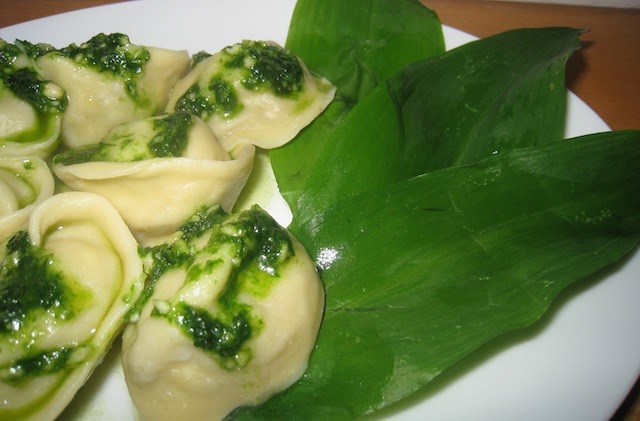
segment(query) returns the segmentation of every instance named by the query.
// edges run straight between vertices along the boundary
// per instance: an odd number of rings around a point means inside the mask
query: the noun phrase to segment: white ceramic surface
[[[603,275],[586,280],[562,295],[542,321],[532,328],[497,340],[438,379],[430,392],[411,398],[392,411],[384,411],[372,418],[455,420],[605,420],[615,411],[640,374],[640,253],[636,252],[622,263]],[[284,43],[295,0],[179,0],[139,0],[62,14],[0,29],[0,37],[10,42],[17,38],[37,42],[47,42],[59,47],[75,42],[81,42],[100,32],[122,32],[128,34],[134,43],[176,49],[187,49],[192,53],[202,50],[213,52],[242,39],[269,39]],[[126,421],[136,417],[126,390],[116,344],[114,349],[63,415],[61,419],[111,420]],[[609,129],[596,113],[574,95],[569,95],[567,137]],[[448,49],[473,40],[468,34],[446,27],[445,33]],[[278,197],[274,202],[262,195],[268,209],[285,224],[289,216]]]

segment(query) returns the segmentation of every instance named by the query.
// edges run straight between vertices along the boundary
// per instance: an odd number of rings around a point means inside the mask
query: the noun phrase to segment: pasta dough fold
[[[0,329],[0,419],[52,420],[63,410],[103,357],[122,326],[128,313],[140,295],[143,285],[142,266],[137,243],[117,212],[105,198],[88,193],[69,192],[56,195],[39,204],[33,211],[26,230],[20,231],[8,241],[2,262],[0,298],[2,305]]]
[[[122,123],[151,116],[163,110],[172,87],[188,68],[189,57],[187,52],[131,44],[127,36],[120,34],[100,34],[78,47],[74,44],[64,48],[47,53],[38,59],[37,64],[44,76],[64,89],[68,98],[68,106],[62,118],[62,142],[66,147],[75,148],[98,142],[112,128]],[[99,67],[103,63],[123,63],[120,67]]]
[[[35,206],[53,195],[54,189],[54,180],[48,166],[42,159],[35,157],[27,158],[7,157],[0,159],[0,247],[4,248],[5,241],[18,230],[26,228],[26,224]]]
[[[244,41],[225,48],[219,52],[197,63],[187,75],[176,83],[167,105],[166,111],[187,111],[199,116],[208,123],[226,150],[231,150],[243,142],[249,142],[261,148],[272,149],[288,142],[323,111],[333,99],[336,88],[327,80],[312,74],[301,60],[273,42]]]
[[[25,41],[16,40],[14,45],[0,39],[0,156],[36,156],[44,159],[59,145],[62,116],[67,104],[66,94],[59,86],[44,77],[35,63],[34,57],[54,48],[46,44],[33,45]]]
[[[194,120],[185,134],[184,147],[178,156],[154,157],[143,156],[142,160],[126,161],[134,156],[138,156],[147,144],[154,139],[156,132],[147,130],[148,124],[158,121],[158,116],[139,122],[128,123],[112,130],[106,137],[102,144],[89,150],[78,150],[77,155],[93,159],[94,151],[99,161],[79,162],[74,151],[54,157],[54,173],[74,190],[89,191],[106,197],[118,210],[138,240],[145,245],[157,243],[171,235],[196,211],[206,205],[219,204],[227,211],[231,210],[251,172],[256,148],[249,144],[242,144],[230,155],[220,147],[208,126],[198,117],[182,114]],[[181,140],[173,139],[165,142],[169,145]]]
[[[275,393],[288,387],[302,376],[313,348],[323,312],[324,294],[315,266],[300,243],[258,207],[228,216],[214,207],[196,214],[184,227],[175,240],[148,252],[154,256],[173,256],[171,267],[163,270],[166,259],[158,260],[151,272],[153,293],[142,309],[139,320],[126,328],[123,338],[123,363],[128,388],[142,420],[172,420],[182,418],[205,420],[221,419],[238,406],[259,404]]]

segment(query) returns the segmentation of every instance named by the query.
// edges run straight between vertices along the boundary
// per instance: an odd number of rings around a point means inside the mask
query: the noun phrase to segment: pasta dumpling
[[[218,207],[211,207],[198,213],[185,224],[173,241],[145,250],[151,276],[149,291],[136,323],[128,326],[123,335],[123,365],[130,394],[143,420],[171,420],[181,418],[204,420],[219,420],[238,406],[258,404],[291,385],[302,376],[313,348],[323,312],[324,294],[315,266],[300,243],[259,207],[228,215]]]
[[[198,209],[204,205],[219,204],[227,211],[231,210],[251,172],[256,148],[249,144],[241,145],[229,154],[220,146],[210,129],[200,118],[187,113],[173,113],[123,124],[111,130],[100,143],[54,156],[53,167],[55,174],[73,190],[88,191],[102,195],[111,201],[121,214],[138,240],[146,245],[162,241],[167,236],[172,234]]]
[[[140,295],[143,287],[142,265],[137,243],[115,209],[102,197],[88,193],[68,192],[55,195],[38,205],[31,215],[27,229],[19,231],[11,237],[2,253],[0,276],[0,394],[0,419],[17,419],[40,420],[54,419],[66,406],[102,359]]]
[[[25,228],[29,217],[35,206],[52,196],[54,191],[54,179],[47,165],[42,159],[35,157],[26,158],[12,157],[0,158],[0,248],[4,248],[5,242],[12,234],[21,229]]]
[[[240,143],[246,141],[268,150],[285,144],[324,110],[334,97],[335,87],[325,79],[311,74],[302,61],[275,43],[246,40],[240,43],[232,45],[211,56],[202,56],[187,75],[176,83],[167,105],[167,111],[187,111],[199,116],[208,123],[226,150],[230,150]]]
[[[116,33],[112,34],[99,34],[81,45],[72,44],[64,48],[52,51],[38,58],[37,64],[46,78],[52,80],[66,91],[68,99],[68,106],[62,118],[62,143],[71,149],[99,142],[110,129],[122,123],[148,117],[164,110],[171,88],[187,69],[189,64],[188,52],[132,44],[127,35]]]
[[[13,45],[0,38],[0,156],[34,156],[45,158],[59,145],[62,116],[67,104],[67,98],[62,88],[43,77],[35,64],[35,59],[53,48],[45,44],[32,44],[26,41],[17,41]]]

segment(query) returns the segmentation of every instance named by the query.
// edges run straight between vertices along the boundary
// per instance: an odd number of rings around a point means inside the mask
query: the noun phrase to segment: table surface
[[[582,49],[569,60],[567,67],[567,86],[601,116],[613,130],[640,129],[640,32],[640,10],[589,7],[479,0],[421,0],[428,6],[437,12],[443,23],[479,37],[486,37],[506,30],[525,27],[566,26],[589,30],[581,36]],[[0,7],[0,27],[6,26],[41,17],[82,8],[114,3],[122,0],[2,0]],[[640,420],[640,383],[636,385],[614,418],[617,420]]]

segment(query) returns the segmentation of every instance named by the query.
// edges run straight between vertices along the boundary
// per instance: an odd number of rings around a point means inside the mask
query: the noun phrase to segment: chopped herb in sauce
[[[48,114],[60,113],[65,110],[68,104],[68,98],[64,95],[55,95],[51,96],[47,94],[48,90],[47,88],[51,82],[43,80],[39,77],[35,70],[28,68],[22,68],[14,71],[4,77],[4,85],[15,94],[15,96],[27,102],[35,108],[39,113]]]
[[[263,298],[278,280],[281,267],[293,254],[293,246],[286,230],[278,225],[268,214],[258,207],[234,214],[227,215],[217,204],[198,212],[184,224],[176,241],[140,250],[147,263],[148,287],[137,308],[137,312],[149,300],[159,279],[170,270],[182,269],[186,274],[185,285],[194,282],[204,282],[205,277],[215,272],[224,264],[230,265],[223,290],[216,299],[215,312],[180,300],[172,302],[154,302],[152,316],[165,318],[193,340],[194,345],[219,358],[223,367],[231,369],[241,367],[250,360],[250,350],[243,345],[261,328],[261,321],[252,312],[252,307],[240,300],[241,293]]]
[[[215,114],[225,117],[230,117],[240,111],[241,107],[238,101],[236,92],[232,85],[215,77],[211,79],[209,86],[203,88],[197,84],[192,85],[179,99],[176,104],[175,109],[180,112],[186,112],[200,117],[206,120],[211,116]]]
[[[161,157],[181,157],[188,145],[189,134],[194,122],[194,116],[186,113],[175,113],[122,124],[119,131],[112,131],[98,144],[64,152],[55,156],[53,160],[54,164],[70,165],[88,162],[132,162]]]
[[[45,311],[55,318],[63,320],[74,315],[70,302],[73,295],[64,282],[64,277],[62,273],[54,269],[53,258],[42,249],[31,244],[27,231],[20,231],[8,241],[6,255],[0,267],[0,335],[9,334],[20,330],[27,321],[30,315],[37,311]]]
[[[26,41],[16,41],[16,44],[10,44],[0,39],[0,97],[3,89],[7,89],[20,99],[28,103],[40,114],[58,114],[63,112],[68,104],[67,97],[61,89],[51,89],[51,82],[42,78],[36,70],[33,64],[33,60],[53,48],[45,44],[32,44]]]
[[[20,384],[22,381],[32,377],[56,373],[69,368],[69,361],[76,347],[63,347],[56,349],[45,351],[19,359],[11,363],[11,365],[0,367],[0,379],[8,383],[15,384]]]
[[[279,46],[258,41],[243,41],[241,44],[225,48],[224,52],[227,54],[225,67],[232,69],[242,69],[243,73],[242,85],[250,90],[268,90],[280,96],[291,96],[302,90],[304,76],[302,67],[296,57]]]
[[[225,48],[213,57],[201,52],[191,60],[199,62],[210,59],[212,70],[204,73],[202,78],[188,89],[176,102],[175,110],[189,112],[206,120],[213,115],[228,119],[232,118],[242,110],[243,106],[236,89],[241,86],[250,91],[269,92],[281,97],[295,98],[303,89],[304,75],[303,69],[297,58],[279,46],[257,41],[245,41]]]
[[[194,116],[184,113],[177,113],[173,114],[169,114],[162,118],[153,119],[152,121],[156,135],[148,142],[148,147],[151,153],[156,157],[177,157],[182,155],[187,146],[189,132],[194,120]]]
[[[163,317],[180,328],[182,332],[192,338],[194,346],[220,357],[236,361],[245,342],[251,338],[253,330],[249,318],[249,309],[241,307],[232,312],[224,313],[217,317],[212,316],[207,310],[195,307],[181,301],[166,314],[154,308],[153,315]]]
[[[212,56],[213,55],[205,51],[199,51],[191,56],[191,60],[190,64],[191,66],[192,67],[196,65],[202,61]]]
[[[141,100],[137,91],[136,79],[142,74],[144,66],[150,60],[150,51],[144,47],[131,44],[129,36],[119,33],[106,34],[102,33],[95,36],[88,41],[79,45],[72,44],[57,51],[61,54],[70,58],[79,64],[90,67],[100,72],[106,72],[123,80],[128,93],[133,99]]]

